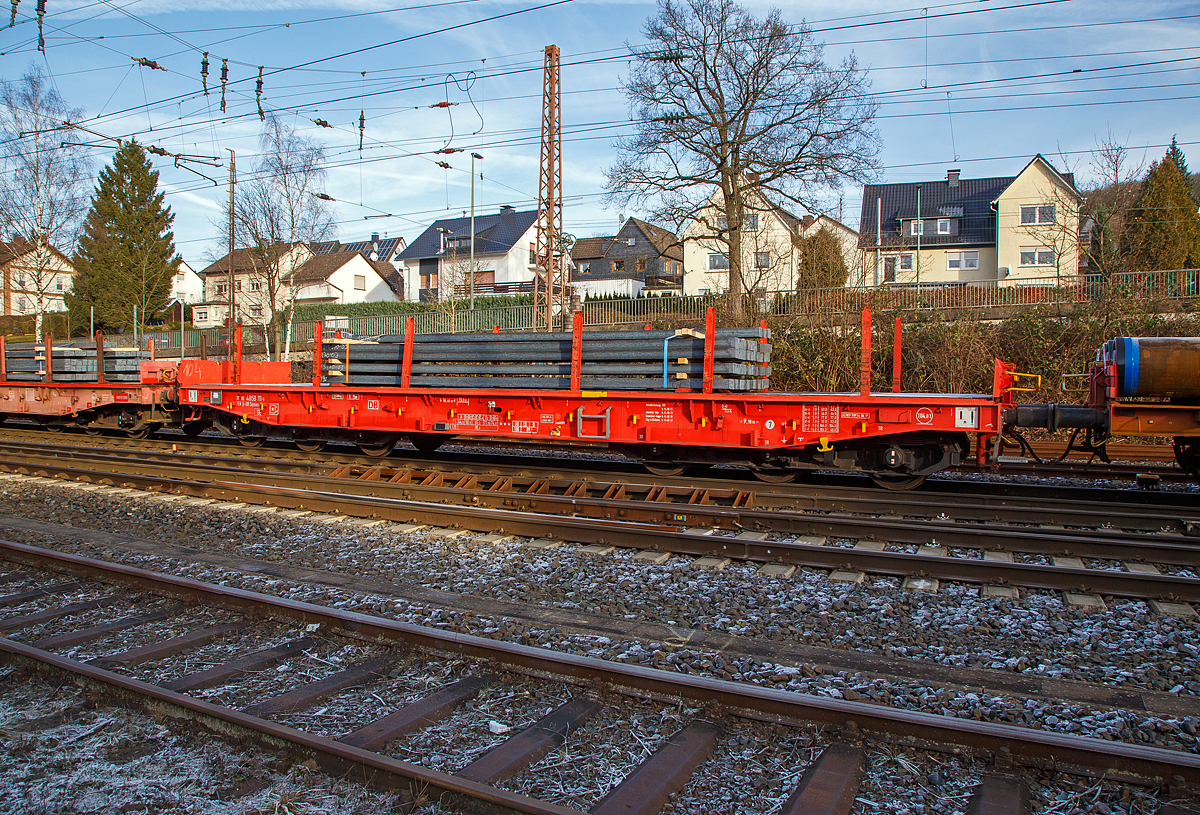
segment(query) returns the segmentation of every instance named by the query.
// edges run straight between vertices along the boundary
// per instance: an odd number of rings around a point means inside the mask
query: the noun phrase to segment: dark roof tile
[[[507,253],[537,220],[537,211],[517,212],[509,209],[500,213],[475,216],[475,250],[477,254]],[[398,260],[412,260],[443,256],[440,230],[446,230],[449,237],[471,237],[471,219],[466,217],[437,220],[394,258]]]

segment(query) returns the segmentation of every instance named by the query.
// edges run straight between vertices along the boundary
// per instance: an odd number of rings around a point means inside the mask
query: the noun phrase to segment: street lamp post
[[[482,156],[472,151],[471,156],[471,205],[470,234],[469,297],[469,307],[473,313],[475,306],[474,300],[475,260],[475,159],[482,160]]]

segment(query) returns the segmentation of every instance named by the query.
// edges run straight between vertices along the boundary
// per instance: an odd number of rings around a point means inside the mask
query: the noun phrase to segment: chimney
[[[371,242],[376,245],[380,239],[379,233],[372,233],[371,238]]]
[[[949,188],[955,188],[959,187],[959,183],[960,169],[949,169],[947,172],[947,180]]]
[[[515,214],[515,208],[509,205],[503,205],[500,209],[500,217],[503,222],[509,222]]]

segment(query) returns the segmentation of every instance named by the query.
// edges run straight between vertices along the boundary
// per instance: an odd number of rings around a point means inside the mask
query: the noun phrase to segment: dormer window
[[[940,235],[951,235],[951,223],[950,219],[939,219],[937,223],[937,233]]]
[[[914,220],[910,222],[910,235],[914,236],[923,235],[923,222],[919,220]]]

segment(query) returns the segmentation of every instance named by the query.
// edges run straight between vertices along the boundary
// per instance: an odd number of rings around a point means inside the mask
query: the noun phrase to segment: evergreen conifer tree
[[[181,260],[176,253],[170,228],[175,215],[163,204],[164,194],[157,189],[158,173],[153,171],[143,148],[134,141],[123,143],[108,166],[101,172],[73,261],[77,274],[68,303],[73,323],[87,325],[90,309],[94,307],[97,326],[131,329],[136,305],[139,322],[144,322],[166,305],[172,279]]]
[[[1200,205],[1200,184],[1197,183],[1197,179],[1193,176],[1188,168],[1184,154],[1178,145],[1176,136],[1173,135],[1171,144],[1168,150],[1168,154],[1176,164],[1182,175],[1193,201]]]
[[[1190,186],[1169,150],[1162,160],[1152,164],[1141,186],[1137,201],[1130,213],[1128,245],[1133,268],[1140,271],[1170,270],[1200,267],[1200,216],[1190,193]]]

